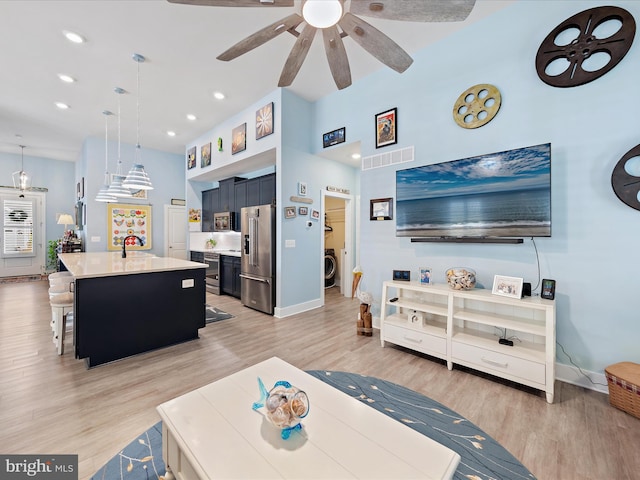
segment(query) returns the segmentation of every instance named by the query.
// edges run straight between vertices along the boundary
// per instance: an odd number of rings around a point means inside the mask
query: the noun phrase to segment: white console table
[[[328,479],[364,478],[413,479],[451,479],[460,461],[457,453],[316,378],[274,357],[160,405],[158,411],[163,421],[163,456],[168,469],[167,479],[172,472],[179,480],[220,479],[298,479],[305,478]],[[292,432],[289,439],[283,440],[278,429],[268,422],[261,412],[252,410],[253,401],[260,400],[257,377],[262,379],[268,389],[277,381],[285,380],[306,392],[310,402],[309,414],[302,421],[303,428]]]
[[[555,301],[532,297],[520,299],[494,295],[487,289],[455,290],[444,284],[422,285],[417,282],[385,281],[383,285],[380,320],[381,343],[383,347],[388,342],[446,360],[450,371],[455,363],[545,391],[547,402],[553,403],[555,372]],[[514,346],[499,344],[500,336],[513,340]]]

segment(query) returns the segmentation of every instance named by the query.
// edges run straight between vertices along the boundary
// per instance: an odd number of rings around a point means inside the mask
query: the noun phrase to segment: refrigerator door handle
[[[256,265],[258,241],[258,220],[254,217],[249,217],[249,246],[249,265],[254,266]]]
[[[270,283],[270,279],[266,279],[252,276],[244,274],[241,273],[239,276],[246,279],[260,282],[269,284]]]

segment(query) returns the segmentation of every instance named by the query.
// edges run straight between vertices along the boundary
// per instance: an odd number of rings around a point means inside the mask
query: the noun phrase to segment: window
[[[33,219],[35,206],[33,200],[3,200],[3,240],[2,257],[32,257],[36,255],[33,243],[33,237],[34,233],[33,228]]]

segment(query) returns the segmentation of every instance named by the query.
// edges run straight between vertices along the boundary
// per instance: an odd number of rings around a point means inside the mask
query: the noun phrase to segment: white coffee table
[[[168,469],[180,480],[213,479],[269,479],[274,478],[297,479],[342,479],[346,478],[389,479],[451,479],[461,458],[457,453],[278,358],[274,357],[160,405],[158,411],[163,421],[163,456]],[[276,381],[285,380],[307,393],[310,403],[309,415],[302,421],[303,429],[292,433],[288,440],[282,440],[279,429],[271,425],[263,415],[263,409],[252,411],[252,403],[260,399],[257,377],[262,379],[268,390]]]

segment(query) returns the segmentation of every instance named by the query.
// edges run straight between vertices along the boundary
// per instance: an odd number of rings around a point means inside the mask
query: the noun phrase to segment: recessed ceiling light
[[[63,31],[64,36],[70,41],[74,43],[80,44],[86,42],[85,38],[78,34],[74,32],[68,31]]]
[[[67,83],[73,83],[76,81],[75,78],[65,74],[58,74],[59,79],[64,82]]]
[[[176,132],[174,131],[167,131],[167,135],[171,137],[175,137],[176,136]]]
[[[69,105],[66,104],[62,102],[55,102],[56,107],[57,107],[62,110],[65,110],[70,108]]]
[[[187,113],[186,118],[191,121],[194,121],[198,118],[193,114],[188,114]]]
[[[221,100],[225,98],[225,95],[223,93],[219,92],[214,92],[214,94],[213,94],[216,99]]]
[[[360,159],[361,157],[361,155],[357,153],[355,153],[351,155],[351,158],[354,159]]]

